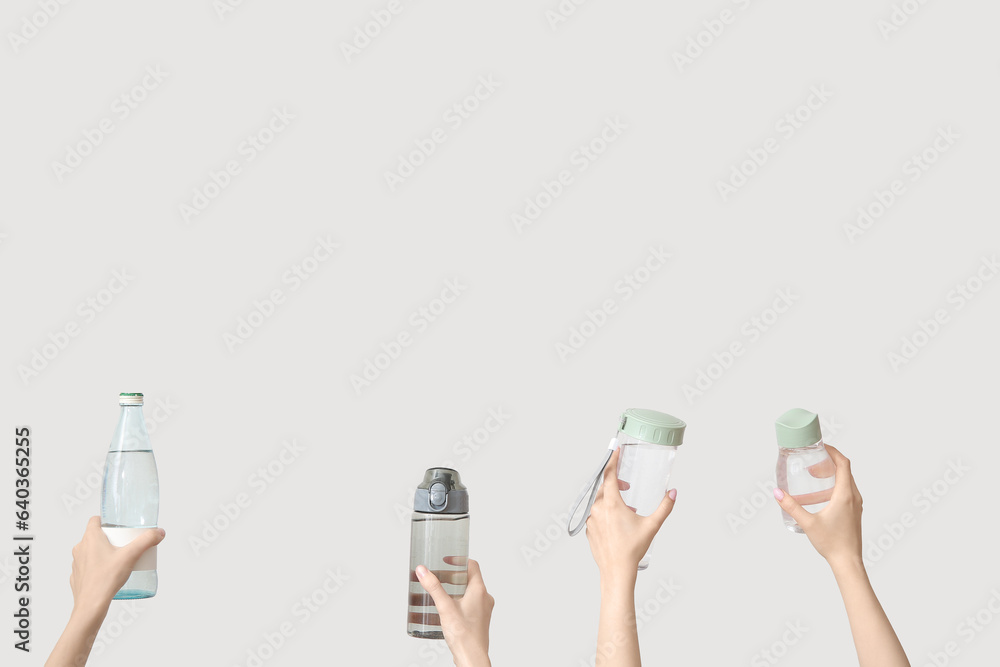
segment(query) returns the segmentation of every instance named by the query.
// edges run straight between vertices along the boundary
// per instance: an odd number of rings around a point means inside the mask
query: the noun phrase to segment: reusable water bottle
[[[779,450],[776,469],[777,487],[794,498],[808,511],[814,513],[824,508],[832,496],[836,467],[826,450],[823,440],[818,415],[803,409],[796,408],[783,413],[775,422]],[[783,523],[791,531],[797,533],[805,532],[787,512],[782,510]]]
[[[158,475],[150,441],[142,411],[143,393],[121,393],[119,399],[121,414],[107,456],[102,489],[101,506],[102,529],[113,546],[125,546],[145,531],[157,528],[159,495]],[[113,599],[136,599],[153,597],[157,591],[156,546],[145,551],[136,563],[130,576]]]
[[[622,497],[626,505],[635,509],[640,516],[647,516],[653,513],[662,501],[667,491],[671,472],[678,446],[682,444],[685,423],[673,416],[655,411],[635,408],[624,411],[616,438],[620,450],[617,474]],[[637,567],[640,571],[648,568],[650,557],[648,550]]]
[[[449,468],[429,468],[415,493],[411,530],[409,590],[407,631],[410,636],[431,639],[444,639],[438,614],[432,598],[424,591],[416,576],[416,566],[423,565],[435,574],[452,598],[461,598],[465,593],[468,577],[467,567],[469,548],[469,506],[467,489],[462,483],[458,472]]]
[[[604,464],[597,473],[590,487],[582,493],[570,515],[568,530],[571,536],[581,532],[594,501],[604,468],[615,449],[620,449],[617,473],[621,495],[626,505],[632,508],[641,516],[647,516],[653,513],[664,498],[678,447],[682,444],[686,424],[681,420],[668,414],[652,410],[631,408],[621,415],[617,434],[611,441]],[[572,527],[572,519],[589,490],[590,496],[584,515],[576,527]],[[637,567],[640,571],[649,567],[650,555],[648,550]]]

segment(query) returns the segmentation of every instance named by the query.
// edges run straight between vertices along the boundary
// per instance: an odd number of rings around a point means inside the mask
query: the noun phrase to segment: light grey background
[[[41,665],[68,616],[70,551],[100,503],[93,486],[118,415],[117,392],[144,391],[149,405],[170,404],[152,434],[161,480],[160,592],[152,601],[112,607],[93,665],[243,664],[287,620],[296,631],[263,665],[368,664],[428,667],[451,663],[441,644],[410,639],[404,633],[409,501],[425,467],[453,461],[472,492],[472,550],[497,601],[491,632],[493,664],[583,665],[594,655],[599,581],[584,537],[566,538],[559,518],[599,459],[620,411],[630,406],[664,409],[690,424],[673,474],[679,503],[657,540],[651,569],[639,576],[642,654],[650,664],[770,665],[762,649],[782,654],[777,664],[838,666],[855,662],[847,621],[830,572],[804,538],[786,533],[767,491],[775,456],[772,419],[793,405],[821,412],[829,439],[852,458],[864,505],[871,578],[915,666],[956,640],[955,665],[987,665],[1000,651],[1000,619],[969,635],[959,628],[1000,590],[994,472],[1000,464],[995,429],[999,281],[988,282],[960,310],[948,294],[1000,250],[995,191],[998,129],[996,2],[895,2],[916,13],[886,36],[894,2],[585,3],[553,29],[546,15],[558,2],[401,2],[399,14],[349,63],[340,47],[388,3],[246,2],[220,17],[213,3],[69,2],[17,48],[10,40],[41,8],[35,0],[13,0],[3,8],[0,251],[3,424],[33,426],[34,651],[27,657],[4,643],[4,664]],[[178,207],[233,158],[243,169],[204,212],[185,223]],[[383,175],[439,126],[448,139],[394,192]],[[287,298],[250,338],[230,352],[223,337],[276,287]],[[565,168],[574,182],[521,234],[510,218]],[[906,187],[886,213],[851,243],[844,228],[896,178]],[[772,137],[781,147],[725,202],[716,184]],[[61,182],[52,166],[107,116],[116,128]],[[359,395],[349,379],[403,331],[413,342]],[[296,291],[281,277],[327,235],[341,247]],[[24,381],[17,370],[71,321],[82,329],[38,374]],[[941,308],[949,319],[909,363],[894,369],[889,357]],[[598,135],[609,117],[628,126],[586,171],[578,172],[573,153]],[[565,361],[556,349],[609,297],[618,310]],[[250,163],[239,144],[268,122],[277,107],[295,119]],[[242,492],[252,503],[197,555],[190,541]],[[122,121],[111,106],[155,66],[169,75]],[[614,285],[644,264],[650,245],[672,255],[629,300]],[[500,84],[457,129],[445,122],[445,111],[475,91],[481,76]],[[419,334],[409,318],[456,278],[465,289]],[[349,578],[305,623],[292,607],[324,584],[328,569]],[[292,439],[305,450],[259,493],[252,476]],[[77,310],[124,268],[133,279],[91,322]],[[903,170],[943,129],[959,136],[917,180]],[[0,539],[10,545],[13,472],[9,454],[0,467]],[[767,309],[781,289],[796,299],[756,341],[740,330]],[[832,95],[790,136],[775,125],[807,101],[814,87]],[[492,409],[509,416],[475,451],[458,443],[484,425]],[[721,375],[709,365],[735,341],[746,350]],[[719,377],[692,402],[682,390],[703,370]],[[703,53],[682,69],[674,59],[701,33]],[[14,598],[6,559],[0,608],[9,620]],[[781,646],[788,622],[808,628],[795,644]],[[731,20],[712,40],[707,28],[726,9]],[[907,511],[915,518],[902,534],[890,527]],[[968,470],[943,482],[953,463]]]

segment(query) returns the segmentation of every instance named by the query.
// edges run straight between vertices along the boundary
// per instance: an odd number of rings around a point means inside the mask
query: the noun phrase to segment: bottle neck
[[[792,447],[788,448],[779,446],[779,451],[786,454],[793,454],[797,452],[813,452],[821,450],[825,451],[825,444],[821,438],[820,440],[813,444],[801,447]]]
[[[112,439],[109,451],[151,451],[151,445],[142,410],[142,406],[135,405],[122,406],[120,419]]]

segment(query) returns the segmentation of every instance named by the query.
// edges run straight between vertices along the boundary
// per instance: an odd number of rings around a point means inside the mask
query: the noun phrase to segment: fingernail
[[[165,530],[161,528],[159,530],[161,537],[165,537]]]
[[[676,500],[677,491],[676,489],[672,489],[667,492],[667,496],[672,500]]]
[[[777,488],[776,487],[773,491],[773,492],[775,499],[780,501],[784,497],[784,493],[781,489]]]
[[[422,565],[418,565],[415,571],[416,577],[417,575],[418,580],[422,580],[427,572],[426,567]]]

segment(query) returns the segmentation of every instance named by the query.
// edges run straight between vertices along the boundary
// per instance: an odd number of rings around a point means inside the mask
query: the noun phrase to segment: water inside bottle
[[[457,599],[464,595],[468,579],[467,567],[469,543],[469,515],[426,515],[416,514],[412,524],[407,631],[410,636],[433,639],[444,639],[438,613],[432,599],[423,589],[415,573],[416,566],[423,564],[437,576],[446,592]]]
[[[157,526],[158,514],[158,478],[153,451],[146,450],[112,451],[107,454],[101,509],[102,526],[122,528],[151,528]],[[139,599],[151,597],[156,593],[158,583],[156,570],[134,571],[114,599]]]
[[[617,474],[622,498],[626,505],[633,509],[641,516],[647,516],[653,513],[662,501],[668,486],[671,471],[677,448],[647,443],[621,444]],[[638,565],[638,570],[642,571],[649,567],[652,543]]]
[[[820,502],[802,503],[803,508],[812,513],[822,510],[828,503],[829,492],[835,485],[835,466],[827,453],[824,445],[820,444],[796,449],[780,449],[776,474],[777,486],[790,495],[797,496],[817,494],[828,499]],[[781,510],[782,518],[787,530],[801,534],[805,532],[787,512]]]

